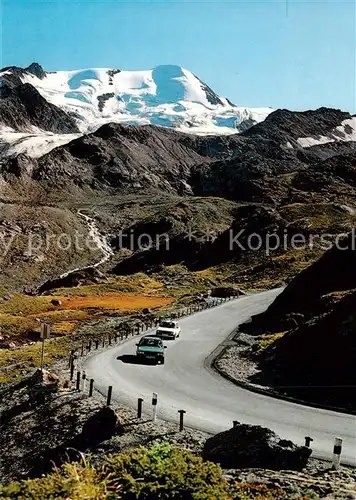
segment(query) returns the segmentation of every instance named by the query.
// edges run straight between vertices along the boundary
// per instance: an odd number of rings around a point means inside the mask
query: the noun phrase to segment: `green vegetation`
[[[147,499],[151,498],[194,499],[208,500],[213,498],[228,499],[228,485],[222,476],[220,467],[210,462],[204,462],[202,458],[195,456],[190,452],[173,447],[168,444],[160,444],[147,448],[141,447],[110,458],[104,465],[105,475],[109,477],[115,489],[121,492],[126,499],[137,498]]]
[[[337,234],[341,232],[351,230],[355,223],[356,219],[356,215],[350,213],[338,205],[333,203],[316,203],[312,204],[308,203],[296,203],[288,205],[282,206],[279,210],[280,215],[293,225],[312,229],[312,232],[317,233],[321,231],[321,230],[330,232],[332,234]]]
[[[217,465],[207,462],[187,451],[181,450],[165,443],[147,448],[141,447],[132,449],[121,454],[109,457],[100,468],[96,469],[84,462],[80,465],[74,464],[69,464],[42,478],[14,483],[0,489],[0,497],[6,499],[22,499],[44,500],[57,498],[72,500],[96,500],[124,498],[128,499],[132,498],[149,499],[157,498],[197,500],[219,499],[223,500],[230,498],[228,485],[222,475],[221,469]]]
[[[98,284],[84,285],[79,287],[55,289],[51,293],[55,296],[72,297],[101,296],[114,293],[143,294],[148,295],[160,293],[164,293],[163,284],[157,280],[142,273],[136,273],[136,274],[125,276],[117,276],[109,275],[107,282]]]
[[[107,488],[107,480],[103,479],[96,470],[85,463],[81,464],[74,464],[66,464],[60,469],[56,469],[53,473],[41,478],[13,483],[6,487],[0,488],[0,498],[7,500],[13,499],[24,500],[47,500],[51,499],[74,500],[103,500],[109,498]]]
[[[282,333],[270,334],[261,336],[258,342],[256,343],[255,348],[258,354],[262,353],[268,348],[275,342],[279,339],[283,337],[286,332],[280,332]]]
[[[21,481],[0,488],[0,498],[7,500],[46,500],[50,499],[73,500],[101,500],[132,499],[151,500],[155,499],[192,500],[270,500],[288,498],[282,488],[270,487],[266,484],[238,482],[228,484],[219,466],[194,455],[190,452],[164,443],[148,447],[140,447],[107,457],[101,465],[94,466],[84,459],[79,463],[66,464],[52,473],[37,479]]]

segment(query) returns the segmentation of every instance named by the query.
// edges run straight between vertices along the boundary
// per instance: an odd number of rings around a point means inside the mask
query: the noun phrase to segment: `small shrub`
[[[7,500],[13,499],[22,500],[49,500],[53,499],[70,500],[103,500],[107,498],[107,490],[105,481],[99,477],[98,473],[92,468],[84,464],[65,464],[62,468],[57,470],[53,473],[37,479],[21,481],[12,483],[8,486],[0,487],[0,498]]]
[[[217,499],[222,500],[231,498],[227,483],[223,477],[220,467],[210,462],[205,462],[200,458],[187,451],[179,449],[168,444],[158,444],[149,448],[139,447],[109,458],[104,465],[104,474],[108,477],[110,484],[122,491],[123,498],[130,499],[169,499],[204,500]]]

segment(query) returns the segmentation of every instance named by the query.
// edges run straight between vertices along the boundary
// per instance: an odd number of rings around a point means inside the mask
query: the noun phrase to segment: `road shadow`
[[[127,364],[144,365],[153,365],[158,364],[153,360],[145,359],[135,355],[131,355],[127,354],[128,355],[122,355],[117,357],[116,359],[121,361],[122,362]]]

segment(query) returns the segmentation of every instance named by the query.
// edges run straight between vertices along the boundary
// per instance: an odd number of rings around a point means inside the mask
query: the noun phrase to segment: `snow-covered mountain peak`
[[[235,133],[262,120],[273,110],[269,108],[261,108],[253,109],[236,107],[227,99],[219,96],[195,75],[183,67],[172,65],[162,65],[150,70],[133,71],[105,68],[93,68],[71,71],[47,72],[45,78],[40,78],[32,72],[25,70],[21,76],[21,81],[33,85],[45,99],[67,112],[74,113],[77,118],[80,129],[84,132],[95,130],[99,126],[110,121],[131,124],[152,124],[177,128],[182,131],[203,134],[224,134]]]
[[[45,93],[50,90],[56,90],[60,93],[64,93],[64,97],[83,100],[88,99],[95,94],[107,91],[122,99],[127,93],[131,96],[154,96],[152,100],[147,99],[148,103],[152,105],[176,103],[180,101],[196,102],[209,107],[213,105],[229,105],[226,99],[219,98],[212,90],[189,71],[181,67],[173,65],[161,65],[152,70],[140,71],[122,71],[118,69],[95,68],[72,71],[62,71],[46,73],[46,78],[39,78],[32,72],[23,72],[22,81],[30,83]]]
[[[108,68],[88,68],[79,70],[46,72],[38,63],[33,63],[26,68],[8,67],[0,71],[0,126],[0,148],[3,154],[13,154],[21,150],[37,156],[44,154],[56,146],[56,134],[58,134],[58,144],[64,144],[68,133],[68,143],[73,134],[93,132],[103,125],[110,122],[132,125],[155,125],[173,128],[179,131],[201,135],[227,135],[243,131],[265,119],[274,109],[268,108],[251,108],[237,107],[224,97],[219,96],[206,84],[191,72],[184,68],[174,65],[161,65],[149,70],[130,71]]]

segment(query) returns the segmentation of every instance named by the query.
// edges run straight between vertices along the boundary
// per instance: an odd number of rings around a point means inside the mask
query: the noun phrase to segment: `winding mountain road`
[[[137,397],[144,397],[144,409],[151,412],[151,402],[152,392],[158,392],[158,416],[169,421],[178,421],[178,409],[186,409],[185,421],[186,425],[212,433],[216,433],[231,427],[233,420],[269,427],[285,438],[304,445],[304,436],[311,436],[314,440],[312,444],[314,456],[331,459],[334,440],[337,436],[343,438],[342,462],[356,466],[356,417],[327,410],[314,408],[254,393],[239,387],[222,377],[209,367],[207,360],[213,351],[226,339],[236,326],[248,320],[250,316],[265,310],[282,289],[278,289],[241,298],[211,309],[197,313],[180,321],[182,332],[179,339],[173,342],[167,342],[165,365],[153,366],[135,363],[134,353],[137,337],[121,345],[92,356],[85,361],[85,368],[88,377],[95,379],[95,386],[105,394],[109,385],[113,385],[113,397],[122,403],[137,407]]]

